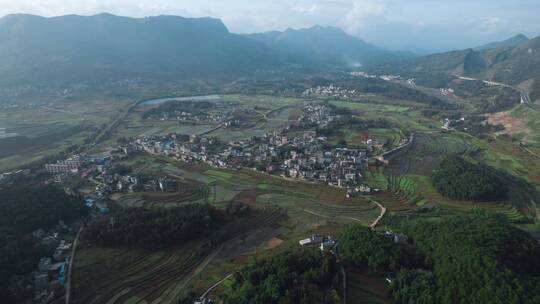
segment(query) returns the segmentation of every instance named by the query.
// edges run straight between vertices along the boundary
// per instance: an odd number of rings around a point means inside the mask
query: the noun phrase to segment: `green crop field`
[[[129,160],[128,164],[145,164],[141,169],[147,172],[160,172],[184,179],[191,180],[207,185],[209,189],[203,196],[208,202],[220,204],[227,200],[240,200],[260,208],[278,207],[287,211],[292,227],[296,225],[306,225],[310,222],[315,223],[322,220],[328,221],[360,222],[367,225],[376,218],[380,211],[375,205],[364,199],[347,199],[343,190],[324,185],[295,181],[290,181],[245,169],[239,171],[235,171],[210,168],[204,165],[189,165],[164,159],[164,162],[158,161],[154,158],[142,156]],[[153,206],[160,205],[178,196],[169,194],[169,198],[158,199],[149,197],[144,198]],[[192,195],[193,201],[199,201],[201,197],[196,190]],[[190,202],[185,197],[182,202]]]
[[[123,100],[106,100],[91,100],[65,101],[50,103],[45,105],[29,107],[22,107],[8,110],[0,111],[0,127],[6,133],[18,134],[14,137],[0,138],[0,171],[8,170],[59,152],[71,145],[80,144],[95,130],[101,126],[110,122],[113,117],[119,113],[131,101]]]

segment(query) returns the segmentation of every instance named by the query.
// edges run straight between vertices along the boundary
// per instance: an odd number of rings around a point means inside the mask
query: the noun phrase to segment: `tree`
[[[422,221],[404,226],[408,235],[413,237],[418,249],[432,265],[433,271],[400,271],[393,286],[393,296],[397,303],[540,303],[540,245],[526,232],[514,227],[502,216],[475,209],[473,213],[463,216],[449,218],[437,223]]]
[[[139,247],[153,249],[166,247],[180,242],[194,240],[203,236],[207,236],[223,223],[224,219],[222,212],[207,204],[190,204],[179,207],[159,209],[129,208],[119,209],[110,216],[114,218],[114,225],[110,224],[110,218],[102,218],[87,227],[84,234],[85,239],[92,242],[96,242],[104,246],[116,246]]]
[[[338,273],[335,258],[330,254],[310,248],[306,249],[289,250],[280,253],[276,253],[265,259],[254,261],[251,265],[244,267],[234,274],[232,284],[226,289],[224,303],[247,304],[296,303],[323,303],[328,304],[341,303],[338,294],[334,287],[334,283]]]
[[[353,265],[359,267],[367,267],[371,272],[376,273],[391,271],[397,271],[406,263],[408,259],[404,251],[390,239],[383,236],[369,228],[359,225],[354,225],[345,230],[339,237],[339,251],[344,260]]]
[[[337,146],[342,148],[346,148],[348,144],[346,140],[344,139],[340,139],[337,144]]]
[[[474,164],[469,162],[458,156],[450,156],[443,160],[438,169],[432,174],[432,181],[435,188],[443,195],[452,199],[481,201],[482,200],[494,200],[504,198],[508,189],[501,179],[495,174],[493,169],[481,164]]]

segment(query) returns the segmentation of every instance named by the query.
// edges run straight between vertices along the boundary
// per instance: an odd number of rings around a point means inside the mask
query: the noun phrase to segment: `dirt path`
[[[304,212],[317,216],[328,218],[330,216],[320,214],[307,209],[303,209]]]
[[[379,216],[374,220],[370,226],[370,228],[374,228],[378,225],[379,221],[383,218],[386,213],[387,210],[383,205],[376,201],[372,200],[372,202],[376,204],[381,210],[381,212]]]
[[[200,298],[201,301],[206,298],[211,291],[220,285],[226,280],[232,276],[234,274],[229,274],[221,280],[216,283],[206,290]]]

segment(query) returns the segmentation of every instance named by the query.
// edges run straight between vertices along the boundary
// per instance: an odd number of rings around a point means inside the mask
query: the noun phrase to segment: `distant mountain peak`
[[[275,31],[263,33],[246,35],[248,37],[286,54],[290,54],[299,60],[308,64],[313,63],[320,64],[326,67],[333,68],[350,68],[370,64],[385,62],[404,58],[404,54],[391,52],[365,42],[357,37],[347,34],[344,30],[337,27],[316,25],[311,27],[296,29],[289,28],[281,32]]]
[[[91,16],[70,15],[47,18],[29,15],[11,15],[0,19],[0,71],[3,76],[0,83],[40,83],[107,82],[113,80],[138,77],[162,79],[164,77],[174,77],[178,79],[240,75],[254,71],[274,70],[286,66],[285,59],[263,44],[255,42],[242,36],[230,33],[221,20],[210,18],[187,18],[176,16],[158,16],[142,18],[121,17],[105,13]]]
[[[512,37],[505,40],[493,42],[480,46],[475,48],[475,50],[485,50],[498,48],[505,47],[513,47],[526,42],[529,41],[529,38],[523,34],[520,33]]]
[[[523,40],[527,40],[531,39],[529,38],[525,35],[521,33],[519,34],[518,34],[512,38],[509,39],[519,39]]]

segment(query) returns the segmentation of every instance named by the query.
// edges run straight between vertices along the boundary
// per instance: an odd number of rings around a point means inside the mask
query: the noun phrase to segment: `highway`
[[[529,93],[517,87],[516,87],[506,84],[495,82],[485,80],[481,80],[487,84],[498,85],[511,88],[521,93],[521,103],[526,105],[530,108],[536,111],[540,111],[540,105],[535,104],[531,99]],[[477,79],[466,77],[455,75],[454,76],[462,80],[476,81]]]
[[[521,94],[521,102],[525,104],[530,108],[537,111],[540,111],[540,105],[535,104],[531,99],[528,92],[527,92],[523,90],[519,90]],[[517,89],[516,87],[515,89]]]

